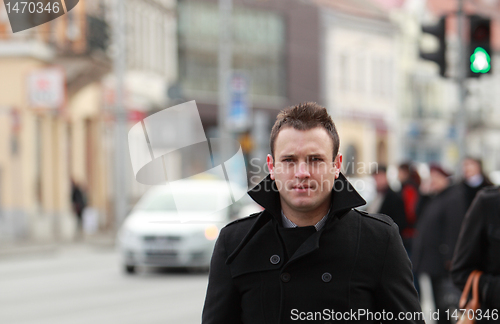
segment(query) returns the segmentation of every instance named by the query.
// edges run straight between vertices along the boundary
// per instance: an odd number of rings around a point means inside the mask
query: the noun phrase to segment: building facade
[[[317,1],[320,7],[323,26],[323,54],[322,97],[334,117],[341,137],[341,146],[340,150],[343,155],[344,172],[351,176],[362,176],[368,174],[379,165],[394,164],[398,157],[398,142],[395,135],[398,130],[398,98],[397,87],[399,66],[398,55],[398,28],[390,20],[387,12],[368,1],[354,5],[348,1]]]
[[[99,2],[80,1],[78,6],[57,19],[37,27],[13,34],[11,30],[4,7],[0,8],[0,122],[1,135],[0,154],[0,214],[1,230],[0,237],[9,239],[32,238],[36,240],[69,239],[73,237],[76,223],[71,206],[71,178],[79,183],[88,193],[88,201],[98,214],[103,214],[106,208],[105,193],[107,186],[105,179],[105,152],[98,137],[102,129],[103,121],[98,111],[102,107],[99,86],[101,77],[110,71],[110,60],[106,52],[108,41],[107,26]],[[58,102],[48,103],[45,93],[59,98]]]

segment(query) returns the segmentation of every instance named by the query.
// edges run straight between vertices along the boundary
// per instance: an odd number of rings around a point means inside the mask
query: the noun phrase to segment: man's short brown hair
[[[338,153],[340,142],[339,137],[335,125],[325,107],[323,107],[314,102],[306,102],[283,110],[278,114],[277,119],[272,129],[270,139],[270,144],[271,154],[274,160],[274,145],[277,137],[281,129],[288,127],[291,127],[297,130],[309,130],[318,127],[323,127],[332,139],[333,143],[333,161]]]

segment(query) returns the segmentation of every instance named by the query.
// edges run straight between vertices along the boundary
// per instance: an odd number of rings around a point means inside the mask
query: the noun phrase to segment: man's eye
[[[287,159],[283,159],[282,162],[292,162],[292,159],[290,158],[285,158]]]
[[[322,159],[317,157],[313,157],[308,160],[312,162],[322,161]]]

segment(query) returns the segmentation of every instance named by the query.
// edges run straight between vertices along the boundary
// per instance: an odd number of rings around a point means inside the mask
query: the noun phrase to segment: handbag
[[[472,324],[476,323],[476,311],[480,308],[479,293],[479,280],[483,272],[478,270],[473,270],[469,276],[461,296],[459,304],[460,310],[465,309],[465,311],[461,314],[457,324]],[[472,299],[469,300],[469,296],[471,292],[472,289]]]

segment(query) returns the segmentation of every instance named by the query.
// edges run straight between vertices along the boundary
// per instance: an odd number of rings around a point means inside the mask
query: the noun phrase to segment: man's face
[[[376,190],[379,192],[384,192],[389,186],[389,185],[386,172],[384,172],[380,171],[380,172],[375,173],[372,175],[374,180],[375,180],[376,186]]]
[[[333,161],[333,141],[324,128],[318,127],[308,130],[298,130],[288,127],[281,130],[276,138],[274,150],[275,160],[268,154],[267,161],[271,179],[275,181],[280,194],[283,209],[289,208],[298,212],[311,212],[329,206],[331,192],[334,181],[339,175],[342,159],[340,154]]]
[[[438,193],[442,191],[449,185],[449,181],[448,177],[437,171],[431,169],[430,174],[430,180],[431,178],[430,187],[431,193]]]
[[[405,169],[399,168],[398,171],[398,179],[400,183],[404,183],[405,182],[409,179],[410,175],[408,171]]]
[[[463,162],[463,171],[465,178],[469,179],[470,178],[476,175],[480,174],[481,171],[480,166],[477,162],[471,159],[465,159]]]

